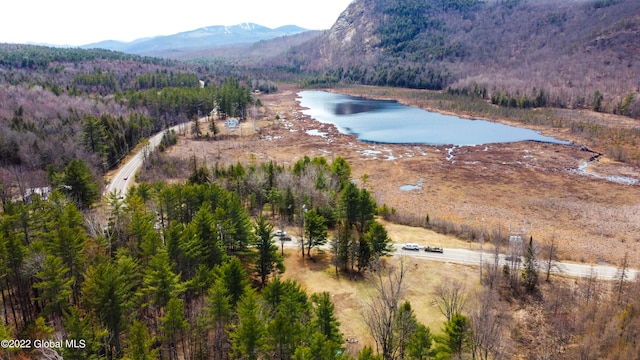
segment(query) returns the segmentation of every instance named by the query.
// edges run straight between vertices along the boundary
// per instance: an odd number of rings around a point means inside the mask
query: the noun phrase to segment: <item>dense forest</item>
[[[245,118],[247,106],[254,101],[251,96],[252,84],[263,89],[268,82],[249,79],[219,78],[209,74],[206,69],[197,66],[157,59],[139,57],[99,50],[59,49],[17,45],[2,45],[0,51],[0,197],[4,203],[18,196],[26,197],[25,189],[46,187],[48,183],[47,173],[61,172],[73,159],[82,159],[88,166],[94,178],[115,167],[141,140],[170,126],[207,115],[213,110],[222,116]]]

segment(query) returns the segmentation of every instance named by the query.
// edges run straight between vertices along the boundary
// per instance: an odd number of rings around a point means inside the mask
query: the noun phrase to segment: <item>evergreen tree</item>
[[[87,270],[85,283],[83,289],[84,298],[87,304],[101,324],[105,326],[109,333],[107,344],[108,356],[115,357],[120,356],[121,348],[120,337],[127,324],[124,319],[133,304],[135,290],[137,289],[139,281],[136,277],[138,273],[137,266],[134,260],[126,256],[119,256],[115,262],[110,261],[98,263]]]
[[[437,358],[451,358],[462,359],[463,353],[468,347],[471,339],[470,328],[470,320],[460,313],[456,313],[451,319],[445,323],[442,336],[437,338],[438,346],[435,350]]]
[[[524,255],[524,263],[522,271],[523,283],[526,290],[530,293],[535,292],[539,281],[538,276],[538,269],[536,256],[535,251],[533,244],[533,238],[531,237]]]
[[[180,276],[173,272],[172,266],[167,252],[163,249],[151,259],[143,277],[143,285],[142,290],[147,299],[146,305],[150,305],[153,309],[158,310],[167,306],[168,302],[173,298],[181,291],[179,281]]]
[[[418,323],[415,331],[413,335],[407,344],[406,351],[409,359],[418,360],[426,360],[430,358],[431,352],[431,348],[433,340],[430,329],[424,325]]]
[[[256,247],[258,251],[256,265],[256,272],[260,278],[262,288],[266,285],[267,278],[276,271],[281,272],[285,271],[282,259],[278,254],[277,250],[278,250],[277,246],[273,244],[271,235],[273,228],[273,224],[267,223],[265,218],[261,216],[258,219],[255,225],[256,240]]]
[[[48,211],[49,218],[45,220],[45,247],[49,254],[59,257],[63,262],[68,271],[64,277],[70,280],[72,291],[72,300],[74,304],[78,304],[80,293],[80,287],[85,269],[85,250],[88,239],[85,228],[84,219],[81,212],[77,209],[75,205],[58,196],[53,196],[47,204],[50,211]]]
[[[359,218],[359,191],[356,185],[352,182],[348,182],[341,192],[340,197],[340,201],[339,205],[340,207],[341,217],[346,221],[346,225],[349,229],[356,224]]]
[[[191,261],[195,262],[195,267],[201,263],[211,268],[222,263],[226,256],[222,247],[222,243],[220,237],[214,218],[211,214],[211,209],[209,203],[203,203],[193,220],[189,225],[189,231],[183,232],[187,237],[182,243],[186,245],[184,250]]]
[[[88,209],[94,202],[98,200],[100,195],[99,188],[89,168],[83,160],[79,159],[73,159],[67,166],[62,174],[55,176],[52,182],[54,186],[66,195],[82,209]]]
[[[187,359],[186,347],[184,340],[185,332],[188,330],[189,324],[184,315],[184,303],[181,299],[173,297],[168,301],[166,309],[165,316],[160,318],[161,326],[161,330],[163,335],[164,341],[169,349],[170,355],[170,359],[178,359],[178,340],[183,339],[181,346],[183,350],[183,358]]]
[[[107,159],[107,153],[109,148],[108,143],[106,127],[100,122],[100,120],[90,115],[86,115],[83,119],[83,142],[87,149],[93,153],[98,155],[104,162],[104,169],[108,168]]]
[[[345,185],[350,182],[351,174],[351,168],[348,162],[342,157],[338,156],[331,164],[331,173],[338,177],[339,182],[340,186],[341,191]]]
[[[372,248],[373,253],[375,257],[386,256],[394,252],[393,244],[391,239],[390,239],[386,230],[380,223],[375,221],[371,223],[368,231],[364,234],[364,238],[368,241]]]
[[[305,337],[306,332],[303,330],[307,327],[310,316],[310,309],[307,295],[298,283],[291,280],[281,281],[277,276],[263,289],[262,296],[266,303],[267,319],[267,327],[265,347],[270,355],[281,359],[288,358],[293,354],[295,349]]]
[[[376,210],[376,204],[371,194],[368,190],[363,188],[364,189],[360,189],[358,199],[358,230],[360,234],[364,234],[368,229],[370,224],[373,222]]]
[[[312,323],[313,326],[330,341],[340,344],[344,341],[339,329],[340,323],[336,318],[334,313],[335,307],[328,292],[323,292],[319,294],[313,294],[311,298],[314,315],[314,319]]]
[[[209,320],[213,326],[213,334],[214,338],[212,344],[212,353],[215,359],[222,359],[225,357],[224,350],[224,345],[227,340],[227,334],[225,330],[231,318],[232,314],[231,297],[228,292],[222,279],[218,279],[208,293],[207,299]]]
[[[144,323],[134,320],[129,333],[129,344],[126,349],[124,359],[129,360],[153,360],[158,358],[158,350],[152,348],[153,344],[155,341],[154,337],[149,333]]]
[[[40,271],[35,274],[37,281],[33,287],[41,290],[40,296],[36,299],[41,301],[45,304],[44,313],[46,315],[55,314],[62,315],[62,312],[68,307],[70,297],[72,292],[71,288],[72,280],[68,275],[69,269],[64,265],[63,261],[58,256],[48,255],[45,258]]]
[[[261,315],[261,307],[258,301],[258,297],[254,291],[250,290],[245,293],[239,301],[237,310],[238,318],[237,323],[230,332],[231,344],[234,357],[239,358],[253,360],[258,360],[259,352],[263,344],[266,328],[264,321]]]
[[[361,237],[358,242],[357,265],[357,269],[360,274],[367,269],[372,260],[373,256],[373,252],[372,247],[369,241],[365,237]]]
[[[232,309],[234,309],[240,299],[246,292],[249,288],[249,283],[247,273],[240,260],[236,257],[231,257],[226,263],[219,267],[219,277],[223,286],[224,286],[229,297],[229,303]]]
[[[320,246],[325,244],[327,240],[327,228],[325,219],[314,210],[313,209],[308,211],[304,214],[305,220],[305,225],[304,223],[306,238],[307,256],[310,256],[310,252],[312,248]]]
[[[602,110],[602,104],[604,97],[602,93],[600,91],[596,90],[593,94],[591,100],[591,109],[594,111],[598,112]]]
[[[62,352],[64,359],[75,360],[83,360],[97,357],[101,349],[100,338],[106,337],[107,332],[95,328],[88,317],[82,318],[82,310],[73,305],[65,315],[63,322],[66,333],[65,340],[75,341],[78,346],[63,347]],[[84,341],[84,346],[83,346],[82,341]]]
[[[405,359],[406,352],[408,345],[417,329],[418,323],[410,303],[407,301],[401,305],[396,314],[394,329],[395,334],[394,338],[396,342],[397,356],[400,359]]]
[[[196,115],[192,120],[193,124],[192,125],[191,133],[198,138],[200,138],[202,134],[202,130],[201,130],[199,118]]]

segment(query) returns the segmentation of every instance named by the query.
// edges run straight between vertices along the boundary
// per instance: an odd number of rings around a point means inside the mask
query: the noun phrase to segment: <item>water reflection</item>
[[[357,98],[353,98],[349,101],[341,101],[333,104],[333,114],[338,115],[349,115],[368,112],[372,112],[382,110],[388,105],[385,103],[394,103],[396,102],[384,101],[375,101],[367,99]]]
[[[561,144],[571,143],[542,135],[535,131],[481,120],[472,120],[431,112],[417,108],[405,106],[393,101],[374,100],[320,91],[303,91],[298,94],[301,106],[306,107],[302,112],[321,122],[334,124],[341,132],[356,136],[358,140],[379,143],[404,143],[438,145],[474,145],[513,142],[529,140]]]

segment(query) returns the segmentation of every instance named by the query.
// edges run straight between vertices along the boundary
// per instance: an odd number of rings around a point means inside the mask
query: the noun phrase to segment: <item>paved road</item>
[[[486,263],[495,261],[493,254],[487,253],[482,254],[478,251],[463,249],[444,249],[444,253],[431,253],[423,251],[419,251],[401,250],[402,245],[395,244],[396,250],[395,255],[404,255],[425,258],[432,260],[474,265],[478,265],[482,262]],[[600,279],[607,280],[613,280],[619,278],[620,274],[620,269],[616,267],[605,265],[597,265],[581,264],[566,262],[554,262],[551,272],[554,273],[577,277],[588,277],[593,275]],[[628,269],[628,280],[636,278],[640,272],[634,269]],[[500,253],[499,258],[499,265],[507,264],[506,255]],[[546,262],[539,260],[539,271],[545,271]]]
[[[144,158],[144,149],[139,151],[126,162],[119,169],[113,177],[107,188],[106,193],[116,192],[122,194],[122,196],[126,195],[128,189],[133,184],[135,175],[142,165]],[[148,150],[149,152],[157,147],[161,142],[164,131],[149,138],[149,143]],[[189,124],[180,124],[169,129],[171,130],[178,131],[182,126],[186,126]]]
[[[437,261],[480,266],[481,263],[493,262],[494,258],[492,253],[484,253],[482,255],[479,251],[464,249],[455,249],[445,248],[443,253],[435,253],[411,250],[402,250],[402,244],[394,244],[395,249],[394,256],[407,256]],[[599,279],[606,280],[615,280],[620,278],[620,269],[614,266],[602,265],[579,264],[568,262],[554,262],[552,267],[551,272],[555,274],[560,274],[575,277],[587,277],[594,276]],[[635,269],[628,269],[626,280],[630,280],[640,277],[640,271]],[[293,236],[291,241],[284,242],[285,248],[299,248],[299,240]],[[511,262],[506,260],[507,255],[499,254],[499,263],[500,267]],[[539,260],[539,272],[546,272],[546,262]],[[329,250],[329,246],[326,245],[322,248],[326,251]],[[277,246],[281,245],[280,241],[276,240]]]

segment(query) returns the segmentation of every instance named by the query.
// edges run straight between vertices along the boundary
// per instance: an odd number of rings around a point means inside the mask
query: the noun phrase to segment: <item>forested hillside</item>
[[[52,175],[63,170],[73,159],[80,159],[87,164],[92,177],[98,179],[106,171],[116,166],[142,139],[167,127],[205,115],[215,109],[221,113],[242,117],[248,104],[252,101],[250,91],[252,82],[250,78],[240,81],[216,76],[206,68],[154,58],[146,58],[99,50],[61,49],[16,45],[2,45],[0,49],[0,192],[3,203],[19,196],[25,196],[28,189],[44,187],[53,182]]]
[[[333,27],[321,36],[295,48],[282,57],[283,64],[299,71],[309,71],[318,75],[305,81],[309,85],[329,85],[341,82],[430,89],[452,89],[460,93],[480,95],[488,99],[497,94],[506,100],[495,103],[505,106],[521,106],[520,98],[534,99],[542,94],[543,101],[534,105],[567,108],[585,108],[640,118],[640,52],[640,3],[634,0],[526,1],[515,0],[503,1],[458,0],[454,1],[424,0],[399,1],[359,0],[353,2],[342,14]],[[526,102],[525,106],[533,106],[534,102]]]

